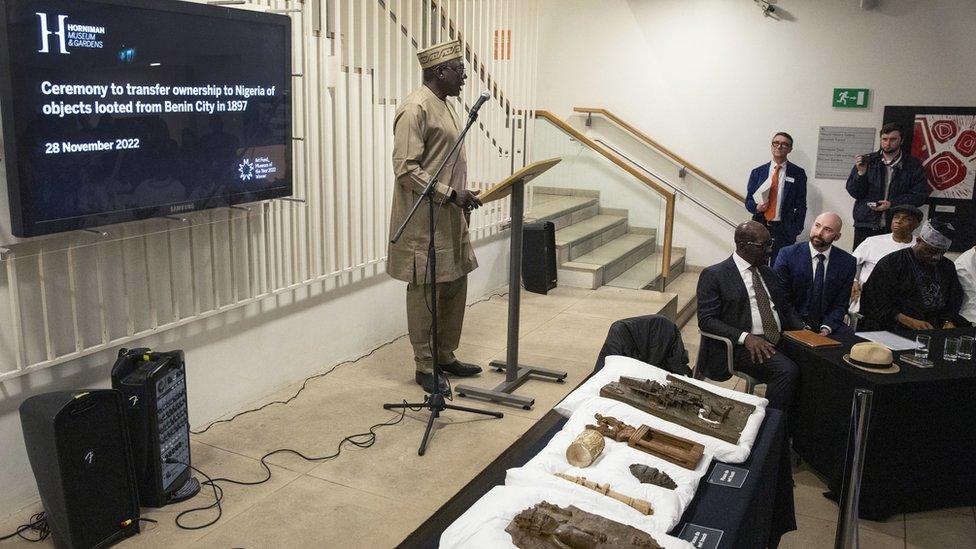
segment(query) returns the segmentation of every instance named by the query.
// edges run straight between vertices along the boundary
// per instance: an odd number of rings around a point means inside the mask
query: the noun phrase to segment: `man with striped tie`
[[[806,186],[807,178],[804,169],[786,160],[793,147],[793,139],[787,132],[778,132],[773,136],[771,144],[772,161],[756,167],[750,174],[745,201],[745,208],[753,215],[753,219],[766,227],[772,236],[773,246],[770,257],[775,259],[780,249],[795,243],[798,235],[803,232],[807,208],[806,199]]]
[[[781,280],[773,269],[767,265],[772,244],[769,231],[755,220],[738,225],[735,232],[735,251],[731,257],[702,271],[697,288],[699,330],[731,340],[733,345],[733,365],[736,370],[745,372],[767,386],[766,395],[770,407],[787,411],[798,383],[799,367],[777,348],[784,331],[804,328],[804,324],[794,310]],[[725,344],[702,336],[695,377],[724,381],[732,376],[728,370]]]

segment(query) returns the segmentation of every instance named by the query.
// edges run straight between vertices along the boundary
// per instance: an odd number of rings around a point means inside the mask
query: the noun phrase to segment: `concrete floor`
[[[309,462],[287,453],[269,457],[272,478],[259,486],[224,485],[223,516],[215,525],[199,530],[178,530],[173,521],[180,511],[212,502],[212,493],[206,490],[189,502],[144,513],[160,523],[145,525],[141,534],[122,543],[120,547],[392,547],[404,538],[524,432],[592,369],[609,326],[615,319],[658,311],[665,301],[659,293],[605,287],[595,291],[560,287],[545,296],[523,293],[520,337],[520,362],[569,372],[568,383],[536,381],[523,385],[518,394],[536,397],[536,406],[530,411],[456,398],[456,404],[503,411],[504,419],[490,419],[460,412],[447,411],[438,422],[426,457],[416,453],[427,419],[427,412],[408,412],[401,424],[379,428],[375,445],[365,450],[346,444],[339,458]],[[332,454],[343,436],[367,431],[371,425],[400,418],[398,414],[382,409],[382,403],[421,399],[422,393],[412,380],[413,367],[409,343],[403,337],[368,357],[311,382],[303,393],[289,405],[276,405],[217,426],[193,439],[193,464],[211,476],[253,481],[264,477],[259,458],[272,449],[289,447],[313,457]],[[898,516],[885,523],[862,522],[861,547],[976,547],[976,516],[972,507]],[[826,488],[814,474],[802,467],[795,472],[798,531],[785,536],[783,547],[832,548],[837,506],[820,495]],[[506,298],[496,297],[468,308],[459,357],[485,366],[490,359],[505,359]],[[0,522],[0,533],[8,533],[41,507],[37,504]],[[694,319],[681,332],[694,361],[699,337]],[[502,375],[489,370],[465,384],[492,387],[502,381]],[[190,526],[210,521],[217,515],[209,510],[183,519]],[[300,384],[267,396],[268,401],[290,397]],[[0,547],[29,546],[25,541],[0,542]],[[50,540],[30,547],[54,546]]]

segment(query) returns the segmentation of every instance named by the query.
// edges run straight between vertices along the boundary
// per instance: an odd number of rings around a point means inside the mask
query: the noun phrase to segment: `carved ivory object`
[[[566,451],[566,457],[568,462],[573,466],[582,468],[591,465],[603,451],[605,447],[605,443],[603,435],[598,432],[591,429],[585,429],[568,447]]]
[[[624,503],[645,515],[653,515],[653,508],[648,501],[628,496],[612,490],[608,484],[601,484],[588,480],[584,477],[577,477],[560,473],[555,473],[556,476],[598,492]]]

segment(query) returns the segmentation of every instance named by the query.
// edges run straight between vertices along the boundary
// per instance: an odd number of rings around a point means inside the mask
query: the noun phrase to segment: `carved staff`
[[[631,497],[612,490],[609,484],[601,484],[588,480],[584,477],[577,477],[560,473],[555,473],[556,476],[598,492],[602,494],[622,502],[645,515],[652,515],[654,512],[651,503],[645,500]]]
[[[604,436],[619,442],[625,442],[631,447],[661,458],[689,469],[695,469],[703,455],[705,449],[702,444],[657,430],[645,425],[635,428],[613,417],[594,414],[599,424],[585,426],[589,430],[593,430],[600,433]]]

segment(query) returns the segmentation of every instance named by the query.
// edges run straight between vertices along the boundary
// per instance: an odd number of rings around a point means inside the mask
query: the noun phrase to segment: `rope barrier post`
[[[858,509],[861,481],[866,450],[867,436],[873,395],[873,391],[865,389],[855,389],[851,414],[851,420],[845,464],[845,473],[839,502],[838,523],[835,538],[835,549],[855,549],[859,547],[858,532]]]

